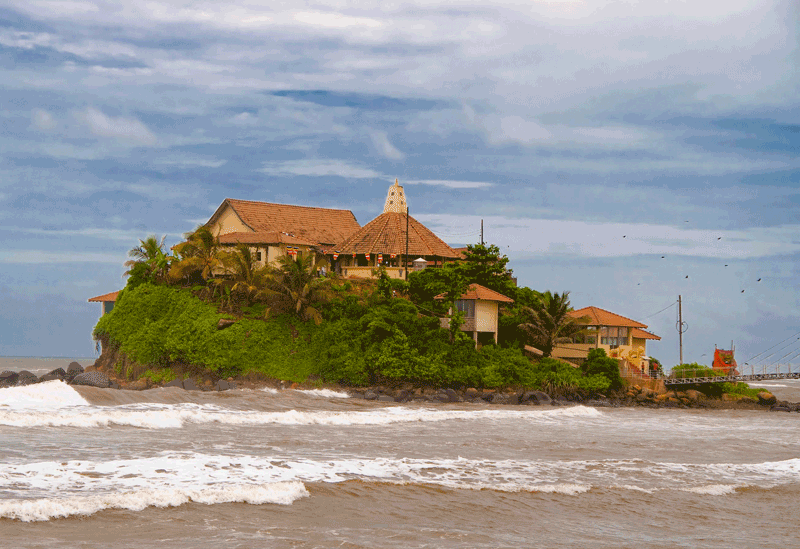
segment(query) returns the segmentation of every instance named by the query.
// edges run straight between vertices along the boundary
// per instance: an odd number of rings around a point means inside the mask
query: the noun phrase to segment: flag
[[[395,258],[397,254],[391,253],[390,256],[391,259],[394,259]]]
[[[383,258],[382,254],[378,254],[377,260],[379,264],[383,262]]]
[[[366,253],[365,256],[366,260],[369,261],[370,259],[370,253]]]

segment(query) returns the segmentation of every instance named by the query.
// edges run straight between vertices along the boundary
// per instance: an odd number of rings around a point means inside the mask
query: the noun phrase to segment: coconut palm
[[[569,292],[564,292],[560,294],[547,291],[529,307],[523,307],[521,311],[524,320],[518,327],[526,334],[528,342],[543,352],[543,356],[550,357],[556,344],[567,342],[574,336],[585,330],[587,318],[575,318],[568,315],[570,309]]]
[[[316,304],[326,299],[327,279],[317,277],[313,267],[313,259],[309,257],[301,257],[295,260],[288,256],[284,256],[278,259],[278,267],[272,273],[268,281],[269,297],[273,307],[267,311],[268,315],[272,310],[292,312],[304,320],[310,319],[319,324],[322,319],[320,311],[315,307]]]
[[[267,287],[272,271],[269,267],[259,265],[249,247],[243,244],[238,244],[232,252],[225,253],[222,257],[226,272],[231,278],[231,293],[244,296],[247,302],[266,296]]]
[[[218,239],[206,226],[200,226],[195,230],[185,234],[186,241],[175,246],[175,251],[178,257],[170,272],[170,279],[179,280],[189,276],[196,271],[206,280],[212,278],[216,272],[223,268],[223,259]]]
[[[128,268],[124,275],[132,276],[133,275],[156,282],[164,280],[169,269],[172,257],[165,254],[163,248],[166,237],[166,234],[159,240],[155,235],[151,235],[143,240],[139,240],[140,244],[129,251],[128,255],[131,259],[125,262],[124,266]]]

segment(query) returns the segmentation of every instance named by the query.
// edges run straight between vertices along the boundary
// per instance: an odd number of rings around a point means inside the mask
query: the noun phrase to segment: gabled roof
[[[363,253],[406,254],[406,214],[393,212],[386,212],[377,217],[336,245],[336,250],[344,254]],[[438,256],[452,259],[459,258],[460,254],[454,250],[421,223],[412,217],[408,215],[408,254],[415,256]]]
[[[317,244],[325,244],[332,245],[343,240],[361,227],[350,210],[321,208],[232,199],[225,199],[206,224],[206,226],[213,224],[229,205],[243,223],[255,232],[268,233],[284,233],[293,237]]]
[[[662,338],[650,332],[643,330],[639,328],[633,328],[631,333],[633,338],[647,339],[658,340]]]
[[[618,315],[597,307],[592,306],[569,312],[569,316],[576,318],[589,317],[588,325],[593,326],[614,326],[640,328],[647,328],[647,325],[643,324],[622,316]]]
[[[477,300],[492,301],[512,303],[514,300],[497,292],[476,283],[474,283],[469,285],[468,289],[461,295],[459,299],[466,300]],[[434,296],[434,299],[445,299],[445,293]]]
[[[120,291],[113,292],[93,297],[88,299],[88,302],[116,302],[117,298]]]
[[[284,244],[313,246],[317,243],[304,239],[295,237],[282,232],[235,232],[223,234],[218,237],[221,244],[235,244],[239,243],[246,244]]]

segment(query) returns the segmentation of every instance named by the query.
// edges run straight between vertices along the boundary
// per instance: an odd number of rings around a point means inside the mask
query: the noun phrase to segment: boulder
[[[773,394],[766,391],[761,391],[763,392],[759,392],[757,396],[759,401],[759,404],[764,405],[773,405],[777,402],[777,398]]]
[[[611,407],[612,403],[606,399],[591,399],[586,402],[586,405],[592,407]]]
[[[463,402],[463,399],[455,390],[447,388],[445,391],[449,399],[449,402]]]
[[[115,389],[120,389],[120,385],[116,382],[115,381],[111,381],[111,383],[110,388]]]
[[[49,380],[54,379],[58,379],[63,380],[67,378],[67,372],[62,368],[57,368],[41,376],[40,380],[45,381]],[[53,376],[45,380],[44,377],[46,376]]]
[[[788,412],[792,411],[790,407],[786,406],[778,405],[776,405],[771,407],[771,411],[779,411]]]
[[[71,383],[76,376],[80,374],[84,373],[84,368],[77,362],[71,362],[68,366],[66,370],[66,382]]]
[[[464,397],[467,399],[472,400],[479,397],[481,393],[475,388],[468,388],[465,392]]]
[[[11,387],[15,386],[19,375],[18,373],[6,370],[0,373],[0,388]]]
[[[165,385],[165,387],[176,387],[183,388],[183,380],[179,379],[176,378]]]
[[[433,401],[436,401],[444,403],[449,403],[450,401],[450,396],[445,392],[444,391],[437,393],[429,398]]]
[[[196,391],[200,390],[200,389],[191,378],[186,378],[188,379],[183,380],[182,384],[184,389],[188,391]]]
[[[18,373],[17,386],[23,386],[38,383],[39,379],[34,373],[24,370]]]
[[[533,391],[533,394],[529,401],[536,404],[550,404],[552,400],[549,395],[541,391]]]
[[[219,331],[220,330],[227,328],[235,324],[235,320],[221,318],[218,322],[216,327]]]
[[[519,403],[519,398],[517,394],[518,393],[511,393],[506,395],[507,397],[507,402],[505,403],[512,405],[518,405]]]
[[[367,390],[364,394],[364,398],[367,400],[376,400],[378,397],[378,393],[372,390]]]
[[[509,401],[509,395],[507,394],[499,393],[495,393],[492,398],[491,401],[492,404],[507,404]]]
[[[689,400],[696,401],[702,400],[705,396],[702,392],[695,390],[687,390],[686,392],[686,396]]]
[[[111,381],[106,374],[96,371],[81,373],[76,375],[71,382],[72,385],[80,385],[91,386],[101,388],[107,388],[111,386]]]
[[[218,391],[225,391],[230,389],[230,384],[228,381],[224,380],[219,380],[214,388]]]
[[[395,402],[395,398],[389,395],[385,395],[383,394],[379,396],[378,395],[377,401],[386,402]]]

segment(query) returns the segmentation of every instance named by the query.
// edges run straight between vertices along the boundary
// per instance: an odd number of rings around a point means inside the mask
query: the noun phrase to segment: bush
[[[618,360],[607,356],[605,350],[601,348],[597,348],[589,351],[587,359],[580,368],[586,377],[590,377],[598,375],[604,377],[608,382],[608,388],[611,390],[617,390],[623,387],[624,383],[620,373],[619,364]]]
[[[672,368],[671,373],[671,377],[682,378],[707,377],[720,377],[725,375],[723,373],[707,366],[701,365],[695,362],[696,363],[686,363],[678,365]]]

